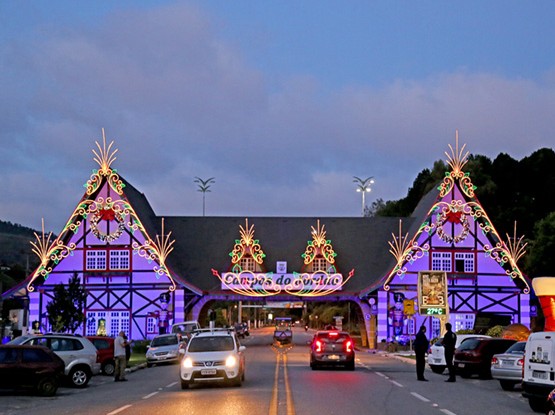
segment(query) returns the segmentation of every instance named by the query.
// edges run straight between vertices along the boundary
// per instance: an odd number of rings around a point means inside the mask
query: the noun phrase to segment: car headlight
[[[237,364],[237,360],[235,356],[231,355],[226,360],[226,367],[235,367]]]
[[[187,357],[183,360],[182,364],[184,368],[192,368],[193,366],[193,362],[191,358],[190,357]]]

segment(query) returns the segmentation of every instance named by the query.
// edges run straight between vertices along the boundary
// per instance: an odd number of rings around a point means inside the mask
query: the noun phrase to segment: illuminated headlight
[[[226,360],[226,367],[235,367],[237,365],[237,361],[236,357],[232,355],[233,356],[229,356]]]
[[[183,360],[182,364],[184,368],[192,368],[193,366],[193,362],[191,358],[190,357],[187,357]]]

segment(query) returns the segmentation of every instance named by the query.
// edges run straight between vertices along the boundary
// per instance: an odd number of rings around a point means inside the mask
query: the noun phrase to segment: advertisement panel
[[[443,271],[420,271],[418,275],[418,295],[419,311],[420,315],[443,315],[447,314],[448,308],[447,297],[448,299],[447,288],[447,274]]]

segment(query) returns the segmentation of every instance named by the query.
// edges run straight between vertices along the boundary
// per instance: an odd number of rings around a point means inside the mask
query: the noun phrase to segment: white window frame
[[[130,254],[129,250],[110,250],[110,270],[130,270]]]
[[[322,257],[317,257],[319,258],[314,258],[312,262],[312,270],[313,272],[320,271],[328,271],[328,263],[326,259]]]
[[[246,257],[241,258],[240,262],[241,270],[244,271],[256,271],[256,263],[253,257],[248,256]]]
[[[93,270],[106,270],[106,265],[107,250],[86,250],[86,270],[90,271]]]
[[[451,252],[432,252],[432,271],[439,271],[452,272],[452,256]]]
[[[474,273],[475,269],[474,270],[475,262],[475,257],[474,253],[464,252],[459,252],[455,253],[455,263],[456,265],[457,260],[463,260],[464,262],[464,268],[463,273]],[[460,272],[461,271],[456,271],[456,266],[455,266],[455,270],[456,272]]]

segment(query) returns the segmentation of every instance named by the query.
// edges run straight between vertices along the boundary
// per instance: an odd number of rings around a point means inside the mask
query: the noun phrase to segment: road
[[[533,414],[518,390],[511,392],[502,391],[496,380],[460,379],[455,383],[445,383],[446,376],[426,371],[429,382],[417,382],[414,364],[389,356],[361,351],[357,354],[356,371],[348,371],[331,369],[312,371],[308,364],[308,348],[306,343],[312,335],[297,327],[294,332],[294,345],[286,349],[277,349],[271,346],[272,331],[268,328],[259,330],[245,340],[247,365],[246,380],[242,387],[202,385],[186,390],[180,388],[177,365],[167,365],[138,370],[128,375],[129,382],[115,384],[111,377],[95,376],[86,389],[60,388],[56,396],[49,398],[37,397],[27,393],[0,392],[0,415],[28,414],[39,415],[117,415],[183,414],[192,415],[338,415],[357,414],[396,415],[401,414],[420,415]]]

